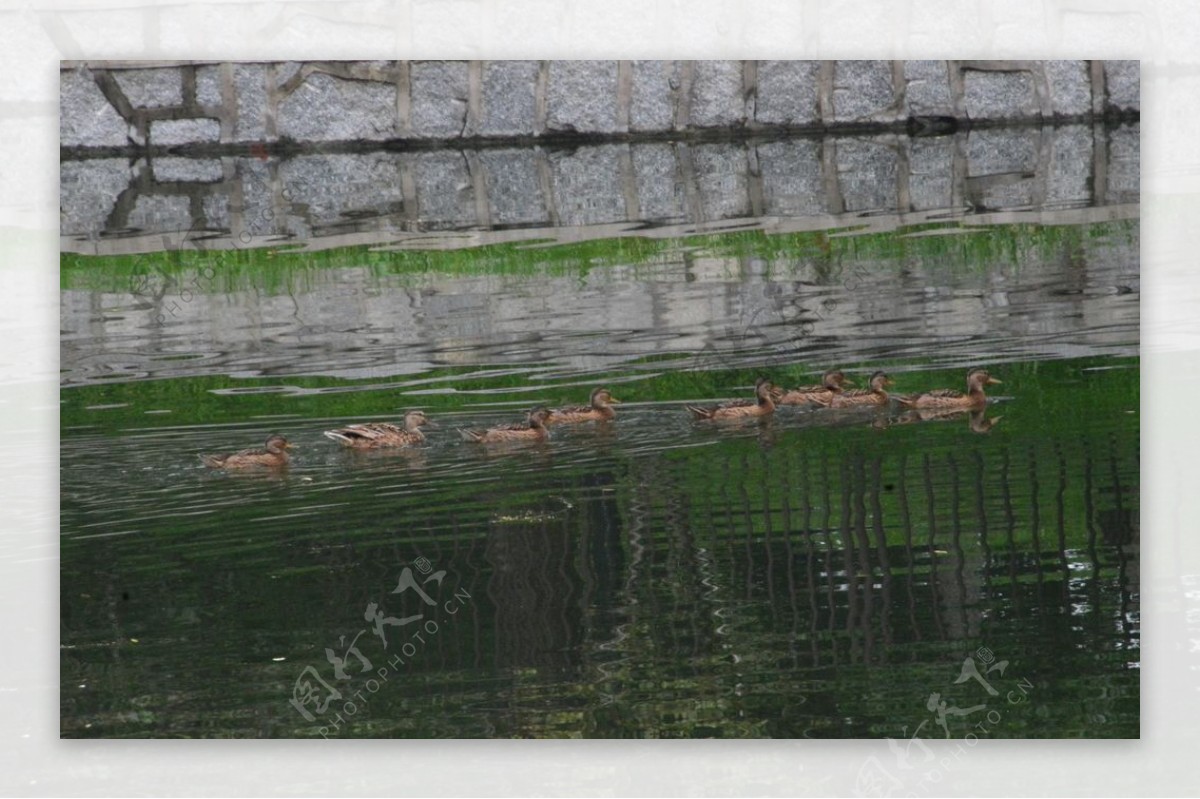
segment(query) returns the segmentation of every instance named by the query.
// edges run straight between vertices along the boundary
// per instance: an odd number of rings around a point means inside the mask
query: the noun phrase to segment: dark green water
[[[908,737],[943,738],[930,694],[969,714],[944,716],[946,735],[992,737],[1136,737],[1139,731],[1137,221],[1066,229],[998,228],[992,245],[912,250],[899,233],[858,249],[832,238],[784,245],[770,237],[683,243],[574,268],[548,259],[506,275],[412,272],[354,253],[281,274],[264,267],[198,292],[172,320],[117,278],[75,262],[63,266],[61,706],[63,736],[270,737]],[[886,367],[902,392],[959,385],[975,363],[1003,379],[982,423],[784,409],[768,423],[712,428],[690,422],[684,401],[745,395],[757,374],[800,385],[831,364],[863,376]],[[579,403],[599,383],[625,401],[615,424],[561,429],[544,445],[485,450],[459,441],[452,428],[510,420],[534,403]],[[416,452],[361,456],[342,452],[320,432],[346,420],[392,419],[419,405],[443,426]],[[212,474],[195,454],[257,445],[274,429],[299,444],[293,468],[278,476]],[[289,702],[308,666],[342,695],[309,721]],[[417,591],[393,592],[406,570],[446,572]],[[372,603],[384,614],[387,649],[365,614]],[[962,671],[970,657],[996,695]],[[167,263],[178,280],[202,265]],[[325,649],[346,660],[339,680]],[[344,650],[353,639],[370,667]]]

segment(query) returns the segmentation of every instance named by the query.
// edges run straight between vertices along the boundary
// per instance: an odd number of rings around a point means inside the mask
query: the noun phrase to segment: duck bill
[[[432,421],[426,420],[424,426],[435,429],[440,428],[440,425]]]
[[[609,400],[608,400],[610,404],[622,404],[622,401],[610,395]]]
[[[986,380],[987,384],[1002,384],[1002,381],[996,378],[988,376],[990,377]]]
[[[298,446],[290,442],[286,444],[285,443],[284,448],[289,450],[296,449]]]

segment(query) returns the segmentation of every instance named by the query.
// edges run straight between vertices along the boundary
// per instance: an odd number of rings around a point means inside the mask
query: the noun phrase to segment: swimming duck
[[[464,440],[479,443],[492,443],[512,441],[542,441],[548,438],[549,433],[545,425],[551,413],[547,408],[539,407],[527,413],[526,422],[498,426],[484,430],[474,429],[459,429],[460,434]]]
[[[203,463],[210,468],[225,469],[268,468],[282,468],[287,466],[289,462],[288,450],[296,447],[283,436],[275,434],[267,438],[263,449],[247,449],[231,454],[218,455],[202,454],[198,456]]]
[[[984,369],[973,369],[967,373],[967,394],[951,389],[939,389],[917,395],[897,398],[900,403],[906,406],[921,409],[977,409],[986,406],[987,399],[983,389],[985,385],[1002,383],[992,376]]]
[[[878,371],[871,376],[868,389],[858,389],[836,393],[831,396],[828,407],[835,408],[842,408],[884,406],[888,404],[889,396],[885,388],[892,386],[893,382],[883,371]]]
[[[774,413],[778,399],[782,396],[783,391],[761,376],[756,382],[755,388],[756,400],[736,400],[709,407],[686,406],[696,420],[710,420],[748,418],[768,416]]]
[[[613,404],[620,404],[620,400],[615,399],[607,388],[600,387],[595,389],[591,392],[589,405],[565,407],[551,410],[545,424],[566,424],[593,421],[612,421],[615,417],[615,411],[612,407]]]
[[[795,388],[784,392],[778,404],[791,405],[800,405],[812,403],[828,405],[834,395],[841,393],[845,385],[854,386],[853,382],[848,379],[841,370],[832,370],[824,373],[821,385]]]
[[[360,449],[369,449],[414,446],[426,440],[420,428],[424,426],[437,427],[426,416],[423,411],[415,410],[405,414],[403,428],[392,423],[382,422],[355,424],[346,427],[324,432],[326,437],[351,448]]]

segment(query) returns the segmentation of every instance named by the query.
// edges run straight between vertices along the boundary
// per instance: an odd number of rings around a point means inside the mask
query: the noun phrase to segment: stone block
[[[302,156],[281,161],[279,168],[279,178],[291,202],[306,205],[314,227],[343,224],[350,218],[375,217],[396,213],[404,207],[399,154],[378,151],[343,155],[332,153]]]
[[[743,61],[731,61],[703,60],[694,62],[689,122],[690,126],[699,128],[744,125],[748,118],[743,76]]]
[[[152,165],[152,171],[154,179],[159,182],[196,182],[205,183],[220,182],[223,178],[223,169],[220,159],[198,159],[177,157],[153,158]]]
[[[1068,125],[1054,128],[1050,140],[1050,152],[1049,163],[1045,171],[1046,190],[1045,195],[1047,204],[1086,203],[1091,199],[1092,166],[1094,153],[1091,125]]]
[[[399,132],[396,105],[396,88],[394,84],[376,81],[348,80],[321,73],[313,73],[297,89],[280,102],[277,117],[277,132],[280,137],[302,142],[325,141],[380,141],[394,138]]]
[[[468,106],[468,64],[464,61],[418,61],[411,64],[411,108],[412,130],[416,136],[426,138],[457,138],[465,132]]]
[[[132,176],[128,160],[123,158],[63,161],[59,167],[60,185],[60,233],[65,236],[94,237],[105,231],[105,224],[120,194],[128,188]]]
[[[666,143],[646,143],[632,145],[632,154],[639,207],[639,217],[643,220],[661,223],[683,221],[686,217],[686,199],[681,181],[675,147]]]
[[[972,130],[968,135],[966,145],[967,173],[969,177],[1021,172],[1035,172],[1038,167],[1038,138],[1040,133],[1037,129],[1025,128]]]
[[[905,103],[907,116],[953,116],[955,112],[949,84],[949,75],[947,62],[938,60],[912,60],[904,62],[905,91]]]
[[[112,70],[111,73],[122,91],[133,106],[140,108],[160,108],[181,106],[183,101],[182,88],[182,68],[156,68],[154,69]]]
[[[1026,70],[1008,71],[989,71],[966,69],[963,76],[965,112],[970,119],[1015,119],[1037,117],[1040,113],[1032,75]]]
[[[1107,97],[1107,107],[1123,111],[1140,111],[1140,62],[1127,60],[1104,61],[1104,69]]]
[[[912,210],[923,211],[949,208],[953,203],[953,175],[954,136],[944,137],[909,139],[909,205]]]
[[[267,140],[265,117],[267,109],[267,92],[268,66],[263,64],[235,64],[233,68],[233,77],[237,100],[237,110],[234,129],[234,140],[241,142],[255,142]]]
[[[624,198],[620,160],[624,147],[619,145],[601,145],[577,148],[569,153],[551,152],[548,157],[553,181],[553,193],[559,224],[565,226],[580,226],[623,221],[627,216]]]
[[[726,143],[696,145],[690,149],[695,181],[703,217],[696,222],[747,217],[751,215],[748,186],[748,164],[746,147],[740,144]]]
[[[680,85],[680,62],[653,60],[638,60],[631,63],[632,75],[630,125],[631,131],[666,131],[674,128],[677,102],[676,95]]]
[[[548,224],[550,220],[539,177],[538,162],[539,152],[527,148],[483,150],[479,155],[480,163],[485,171],[491,224],[496,225],[523,224]]]
[[[1052,60],[1044,62],[1043,66],[1050,94],[1050,104],[1054,116],[1073,116],[1090,114],[1092,109],[1092,93],[1089,66],[1088,61],[1078,60]]]
[[[237,215],[237,220],[231,220],[231,231],[243,246],[247,241],[242,236],[262,236],[275,234],[284,230],[284,220],[279,218],[275,210],[275,195],[277,190],[288,189],[293,202],[309,203],[310,187],[306,184],[289,183],[284,176],[288,170],[297,168],[303,170],[303,166],[294,163],[302,159],[292,159],[282,162],[278,173],[281,186],[277,186],[267,161],[256,158],[237,158],[236,171],[241,191],[240,206],[230,210]]]
[[[222,106],[220,67],[215,65],[206,65],[195,68],[196,93],[197,101],[200,105],[211,108],[217,108]]]
[[[605,133],[618,132],[617,79],[618,66],[616,61],[567,61],[557,60],[550,63],[547,90],[547,131],[571,131],[585,133]]]
[[[810,216],[828,213],[827,200],[822,177],[822,168],[819,141],[812,139],[790,138],[785,140],[766,143],[757,147],[757,156],[763,186],[764,211],[767,215],[790,216]]]
[[[108,101],[98,87],[90,70],[81,68],[76,70],[60,72],[60,146],[104,146],[119,147],[129,143],[130,126]]]
[[[1121,125],[1108,132],[1108,163],[1107,192],[1104,198],[1096,198],[1107,204],[1134,203],[1139,201],[1140,191],[1140,125]]]
[[[896,148],[887,141],[878,139],[852,139],[846,138],[837,140],[835,159],[839,185],[845,212],[874,211],[894,211],[897,207],[897,186],[899,154]]]
[[[440,150],[432,152],[411,154],[409,162],[413,175],[418,203],[417,216],[424,230],[446,230],[482,224],[476,217],[474,187],[463,154],[457,151]]]
[[[820,113],[818,88],[820,65],[818,61],[759,61],[757,68],[757,86],[754,118],[759,124],[770,125],[801,126],[818,122]]]
[[[172,146],[211,143],[219,142],[220,136],[220,121],[212,118],[194,118],[192,119],[166,120],[153,120],[150,124],[150,145],[155,146]]]
[[[539,65],[538,61],[488,61],[484,63],[482,93],[482,110],[477,133],[486,136],[525,136],[534,134],[535,122],[535,91]]]
[[[127,223],[128,227],[151,232],[167,232],[186,231],[191,227],[190,198],[186,195],[143,195],[138,197],[129,215]]]
[[[892,62],[877,60],[841,60],[834,63],[833,96],[834,122],[879,121],[893,121],[897,116],[896,98],[892,79]]]
[[[229,197],[224,194],[207,194],[201,201],[204,218],[205,229],[229,231],[230,222]]]

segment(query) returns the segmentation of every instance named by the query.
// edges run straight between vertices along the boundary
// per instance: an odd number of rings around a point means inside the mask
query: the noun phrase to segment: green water
[[[1139,728],[1139,518],[1137,306],[1137,221],[1064,228],[994,227],[986,237],[905,238],[916,230],[863,239],[736,234],[677,242],[522,251],[520,267],[496,275],[484,255],[242,253],[238,270],[213,271],[232,255],[145,256],[138,260],[63,258],[61,716],[64,737],[906,737],[924,721],[923,737],[1137,737]],[[886,367],[901,392],[962,385],[966,367],[978,363],[1002,379],[983,419],[910,420],[893,407],[879,414],[784,408],[769,422],[719,426],[692,423],[684,403],[745,395],[759,373],[786,385],[805,384],[830,365],[864,377]],[[601,383],[623,400],[615,423],[557,430],[546,445],[488,448],[462,443],[453,428],[511,421],[533,404],[579,403]],[[383,454],[343,452],[321,432],[349,420],[395,419],[418,405],[442,425],[419,450]],[[258,445],[273,430],[299,444],[293,466],[283,474],[229,475],[204,470],[195,455]],[[342,696],[308,718],[290,702],[308,666]],[[212,274],[173,317],[154,322],[179,284]],[[926,706],[932,693],[969,715],[939,717]],[[396,585],[407,569],[420,581],[434,604]],[[969,657],[996,694],[960,675]],[[384,613],[383,642],[364,613],[372,602]],[[139,294],[127,287],[147,272],[158,282]],[[346,660],[339,680],[325,649]],[[345,649],[354,638],[370,669]]]

